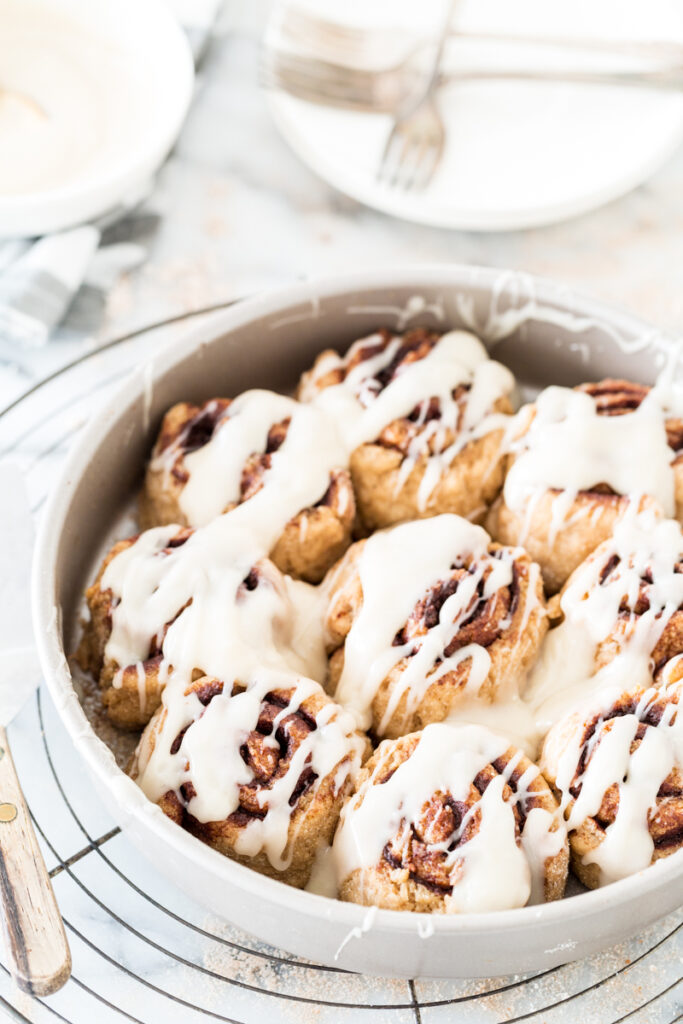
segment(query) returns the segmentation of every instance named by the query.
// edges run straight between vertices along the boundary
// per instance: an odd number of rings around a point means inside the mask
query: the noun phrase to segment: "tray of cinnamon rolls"
[[[683,716],[676,716],[683,672],[683,538],[677,519],[676,487],[683,492],[683,422],[672,415],[670,394],[618,379],[547,390],[513,413],[514,378],[471,333],[380,329],[343,352],[324,351],[302,377],[296,399],[263,390],[175,405],[164,415],[140,497],[141,533],[112,547],[87,595],[90,616],[79,650],[80,665],[97,676],[109,718],[120,729],[144,729],[129,770],[133,778],[172,820],[221,852],[294,886],[316,885],[344,900],[393,909],[449,913],[503,909],[563,896],[569,863],[582,883],[594,887],[643,868],[683,846]]]
[[[318,349],[292,389],[200,392],[194,385],[149,428],[144,476],[134,499],[135,532],[116,536],[89,576],[81,627],[70,653],[94,688],[107,726],[133,737],[125,771],[153,809],[196,842],[268,879],[346,904],[440,920],[512,912],[611,886],[681,853],[683,840],[683,531],[683,392],[669,366],[650,386],[614,376],[542,387],[522,400],[517,376],[471,330],[389,324],[379,319],[376,328],[344,346]]]

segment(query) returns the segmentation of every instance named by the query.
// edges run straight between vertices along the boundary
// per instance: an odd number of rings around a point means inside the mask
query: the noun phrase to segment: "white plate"
[[[453,84],[442,90],[440,105],[447,129],[447,145],[442,163],[430,186],[424,192],[406,193],[378,184],[375,173],[392,123],[388,116],[355,113],[312,105],[279,92],[269,94],[272,113],[280,132],[303,161],[337,189],[370,206],[399,217],[436,226],[483,231],[516,229],[547,224],[583,213],[620,196],[646,180],[674,153],[683,140],[683,95],[627,88],[510,82]],[[638,0],[557,0],[552,4],[539,0],[461,0],[453,25],[460,29],[616,39],[683,41],[683,9],[677,0],[652,0],[646,6]],[[536,66],[543,60],[584,67],[623,66],[609,55],[559,55],[556,49],[545,55],[536,48],[515,45],[514,50],[460,44],[448,54],[449,67],[453,60],[512,62]],[[380,0],[316,0],[315,10],[322,15],[370,27],[387,22],[387,5]],[[391,21],[426,36],[440,22],[443,0],[423,0],[418,4],[397,1],[391,8]],[[270,45],[278,41],[280,20],[293,0],[280,0],[265,37]]]

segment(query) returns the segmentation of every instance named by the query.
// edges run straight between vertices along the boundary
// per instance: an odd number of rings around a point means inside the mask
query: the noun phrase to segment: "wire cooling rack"
[[[126,1020],[139,1024],[196,1024],[219,1020],[229,1024],[363,1022],[370,1024],[437,1024],[454,1021],[481,1024],[526,1021],[547,1024],[668,1024],[683,1019],[683,912],[675,913],[607,953],[540,974],[469,981],[405,981],[362,977],[300,959],[253,940],[185,897],[131,846],[104,809],[54,709],[43,684],[8,730],[14,757],[65,921],[73,956],[73,976],[62,991],[44,1000],[25,996],[14,987],[4,962],[0,962],[0,1015],[19,1021],[109,1024]],[[38,518],[68,449],[108,392],[165,340],[162,328],[125,337],[82,357],[34,388],[0,414],[0,454],[18,462],[25,474],[33,512]]]

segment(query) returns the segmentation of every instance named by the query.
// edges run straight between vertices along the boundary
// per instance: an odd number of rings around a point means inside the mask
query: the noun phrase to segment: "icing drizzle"
[[[384,384],[383,377],[391,368],[401,345],[401,336],[393,336],[387,341],[379,334],[355,342],[343,358],[331,352],[320,358],[301,389],[300,397],[327,411],[341,426],[349,453],[362,444],[375,441],[389,423],[414,414],[417,429],[401,465],[398,488],[406,481],[418,460],[427,460],[418,495],[419,506],[424,509],[442,473],[468,443],[508,424],[510,416],[492,411],[497,402],[514,389],[514,378],[508,369],[490,358],[479,340],[467,332],[451,331],[441,336],[425,356],[403,366]],[[344,376],[340,383],[324,386],[323,378],[334,371]],[[455,395],[459,386],[468,388],[465,397]],[[429,418],[429,409],[438,407],[438,416]]]
[[[540,727],[544,732],[562,715],[601,686],[620,680],[629,686],[650,684],[655,667],[652,662],[653,653],[673,617],[683,605],[683,533],[677,521],[663,519],[652,510],[638,514],[632,509],[616,524],[612,538],[605,542],[572,574],[559,599],[563,620],[547,636],[539,660],[531,672],[525,698],[534,709]]]
[[[137,782],[149,798],[156,802],[170,791],[184,794],[187,813],[200,822],[222,822],[239,812],[247,788],[252,811],[245,827],[238,832],[234,851],[250,858],[263,851],[276,869],[283,870],[291,863],[290,820],[302,792],[315,781],[332,776],[334,797],[358,770],[366,741],[355,731],[354,718],[328,700],[321,706],[306,729],[292,730],[291,719],[308,699],[322,696],[318,683],[291,673],[262,668],[247,687],[227,687],[208,679],[208,686],[173,693],[173,700],[164,699],[165,712],[158,720],[158,729],[145,732],[137,754]],[[285,746],[286,771],[273,770],[268,779],[258,775],[245,755],[251,735],[256,735],[269,766],[280,759],[280,742]],[[268,700],[278,700],[279,712],[262,724],[262,713]]]
[[[651,863],[655,849],[650,823],[656,812],[658,798],[667,779],[683,767],[683,716],[677,715],[681,683],[672,683],[663,687],[641,690],[630,703],[622,693],[608,688],[591,703],[589,716],[580,715],[568,743],[563,729],[557,738],[552,730],[547,738],[544,769],[556,776],[556,784],[562,793],[562,809],[566,812],[568,830],[578,829],[590,818],[601,820],[605,812],[612,820],[601,828],[600,840],[593,849],[583,855],[583,863],[598,865],[601,885],[618,880],[646,867]],[[616,790],[614,801],[615,811],[603,811],[604,801],[611,790]],[[595,724],[587,730],[585,724],[592,716]]]
[[[109,563],[101,584],[113,594],[112,628],[105,654],[123,668],[148,658],[150,639],[162,633],[160,679],[164,680],[162,738],[153,750],[140,749],[140,783],[152,800],[186,783],[189,764],[194,788],[187,810],[200,822],[221,820],[233,813],[250,770],[239,756],[239,736],[251,727],[264,696],[279,686],[291,693],[283,716],[319,690],[326,670],[321,608],[316,589],[281,576],[266,558],[288,521],[325,494],[332,469],[346,466],[355,447],[376,440],[389,422],[414,415],[415,431],[400,469],[403,482],[419,459],[427,459],[419,500],[424,508],[442,471],[469,441],[508,424],[509,418],[491,411],[513,388],[513,378],[471,334],[455,330],[440,337],[427,353],[384,380],[402,340],[375,335],[355,343],[344,358],[331,354],[319,361],[301,392],[302,403],[261,389],[244,393],[228,405],[209,441],[184,456],[188,477],[180,497],[181,510],[196,528],[180,547],[169,546],[179,527],[150,529]],[[437,623],[417,645],[394,641],[422,594],[459,558],[486,559],[487,533],[455,516],[439,516],[373,535],[366,543],[359,568],[364,602],[346,640],[344,667],[335,698],[354,715],[329,704],[322,709],[302,758],[268,796],[268,813],[247,828],[236,852],[251,856],[263,849],[275,867],[286,865],[292,791],[306,758],[319,778],[345,763],[339,786],[361,763],[353,728],[369,725],[372,700],[382,680],[410,652],[401,683],[392,693],[385,722],[407,692],[411,710],[428,684],[469,658],[468,698],[475,698],[489,670],[490,656],[482,645],[468,644],[445,657],[450,638],[469,614],[480,589],[484,599],[511,583],[513,554],[486,560],[487,572],[477,568],[444,602]],[[683,575],[676,568],[683,549],[680,527],[669,520],[626,513],[607,545],[618,563],[603,577],[605,562],[593,557],[583,564],[560,599],[565,622],[552,631],[527,693],[514,705],[543,731],[588,690],[605,693],[616,678],[643,685],[652,677],[651,655],[671,618],[683,604]],[[563,522],[576,494],[604,483],[618,495],[650,495],[667,516],[674,513],[674,481],[664,415],[679,401],[671,389],[659,384],[627,416],[601,416],[593,395],[551,386],[519,414],[506,435],[514,459],[503,492],[508,507],[527,515],[537,495],[549,489],[560,491],[555,527]],[[373,864],[396,829],[399,813],[408,821],[440,787],[456,793],[509,745],[483,727],[446,724],[426,727],[414,752],[383,786],[365,785],[363,800],[345,813],[333,854],[341,873]],[[681,763],[681,721],[671,716],[657,729],[647,730],[628,766],[627,758],[639,720],[639,712],[621,717],[596,748],[569,816],[569,828],[599,809],[598,793],[628,775],[620,790],[621,810],[593,857],[606,881],[638,869],[652,858],[646,815],[673,763]],[[562,838],[538,808],[531,808],[518,846],[510,802],[502,800],[503,781],[492,781],[478,802],[481,818],[478,832],[453,859],[462,874],[450,897],[456,910],[517,906],[537,897],[542,865]],[[265,447],[270,426],[288,419],[287,437],[272,457],[261,487],[248,501],[222,513],[239,500],[244,461]],[[239,693],[223,692],[206,707],[188,687],[197,673],[240,683]],[[596,672],[598,649],[619,627],[617,655]],[[558,772],[558,785],[569,792],[569,771],[582,755],[580,747],[567,752]],[[347,368],[338,384],[318,386],[326,372]],[[166,472],[177,451],[164,450],[155,459]],[[635,611],[647,572],[648,606]],[[261,585],[245,585],[256,568]],[[429,402],[438,402],[439,417],[430,417]],[[631,843],[632,851],[620,866],[619,855]],[[174,754],[172,739],[187,728]],[[374,348],[373,355],[354,361],[357,354]],[[490,880],[505,877],[504,891]]]
[[[344,666],[335,694],[336,700],[355,711],[362,727],[368,728],[372,722],[371,706],[381,684],[400,661],[404,663],[378,730],[381,735],[405,694],[406,698],[405,717],[406,721],[419,704],[427,688],[468,660],[467,694],[477,695],[489,672],[491,660],[486,647],[472,641],[447,654],[450,644],[464,623],[472,617],[480,603],[489,601],[499,590],[512,584],[515,548],[501,548],[495,557],[488,553],[489,538],[484,530],[457,516],[447,514],[424,520],[418,520],[376,533],[365,542],[358,566],[363,599],[344,644]],[[439,609],[437,621],[419,637],[400,640],[400,632],[420,598],[453,569],[473,563]],[[534,593],[527,597],[529,604],[538,603]]]
[[[578,493],[606,484],[615,494],[637,499],[643,494],[652,497],[666,515],[673,515],[675,510],[672,462],[674,457],[668,443],[665,416],[675,402],[674,390],[670,382],[663,381],[647,392],[635,409],[623,410],[624,415],[606,415],[600,395],[595,396],[580,390],[551,386],[541,392],[533,405],[522,407],[509,428],[505,445],[515,458],[506,476],[503,494],[507,506],[530,521],[535,501],[548,490],[558,491],[550,529],[553,534],[563,525]]]
[[[385,779],[392,744],[387,740],[378,750],[378,762],[371,776],[345,806],[332,848],[338,879],[345,880],[357,869],[374,868],[381,860],[387,843],[393,840],[400,846],[435,794],[444,794],[457,805],[466,805],[478,773],[509,751],[509,741],[480,726],[433,724],[424,728],[412,753]],[[494,777],[447,838],[427,845],[443,854],[451,891],[444,897],[445,908],[452,912],[476,912],[522,906],[530,900],[542,899],[546,860],[558,854],[565,843],[565,831],[558,816],[538,806],[527,809],[530,785],[540,772],[532,764],[519,779],[512,799],[504,799],[503,789],[523,755],[512,755],[502,772]],[[527,814],[518,844],[513,809],[516,802]]]
[[[197,698],[186,689],[198,675],[237,681],[246,689],[235,698],[226,694],[205,708],[174,754],[163,740],[148,757],[139,781],[152,800],[184,783],[178,776],[181,752],[191,760],[195,792],[187,806],[198,821],[217,820],[232,812],[235,786],[246,770],[235,763],[239,748],[230,752],[220,778],[215,777],[216,748],[224,750],[238,708],[253,708],[266,678],[281,672],[298,674],[291,700],[324,679],[327,669],[316,589],[282,576],[266,558],[288,521],[325,494],[332,469],[347,465],[351,450],[364,440],[373,438],[390,420],[409,413],[422,402],[437,397],[445,413],[462,411],[453,409],[452,389],[465,383],[469,389],[464,416],[463,443],[479,429],[488,430],[486,413],[513,384],[509,371],[490,361],[480,341],[463,332],[452,332],[436,340],[428,354],[407,366],[379,392],[360,401],[367,379],[388,363],[399,341],[395,340],[370,365],[364,364],[341,385],[303,403],[263,390],[250,391],[216,408],[210,436],[184,454],[185,480],[179,504],[189,523],[198,525],[179,546],[172,543],[179,528],[174,525],[148,530],[109,563],[100,585],[112,594],[111,630],[104,656],[121,667],[114,683],[121,686],[122,669],[148,658],[152,638],[159,638],[164,728],[172,731],[191,705],[197,712]],[[261,487],[246,501],[239,503],[243,465],[253,453],[264,450],[272,425],[287,420],[286,436],[269,461]],[[249,825],[249,851],[263,848],[274,865],[281,864],[289,804],[283,800],[280,817],[270,812],[261,825]],[[183,435],[156,455],[153,467],[170,473],[183,443]],[[318,723],[315,744],[325,735],[324,723]],[[348,748],[350,717],[341,732]],[[259,585],[248,585],[255,572]]]

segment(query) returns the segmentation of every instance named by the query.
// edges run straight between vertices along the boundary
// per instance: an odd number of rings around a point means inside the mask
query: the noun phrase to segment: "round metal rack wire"
[[[252,939],[186,898],[132,847],[107,813],[66,735],[43,684],[9,728],[12,750],[64,917],[73,955],[73,976],[63,990],[48,999],[34,999],[19,992],[0,962],[0,1014],[17,1021],[105,1024],[122,1021],[150,1024],[205,1024],[209,1021],[249,1024],[264,1022],[422,1024],[459,1021],[475,1024],[528,1021],[547,1024],[623,1024],[667,1024],[683,1018],[683,912],[675,913],[610,952],[535,975],[467,981],[395,980],[359,976],[293,957]],[[26,477],[33,513],[39,517],[69,446],[114,386],[164,342],[163,324],[86,354],[29,391],[0,414],[0,455],[18,462]]]

